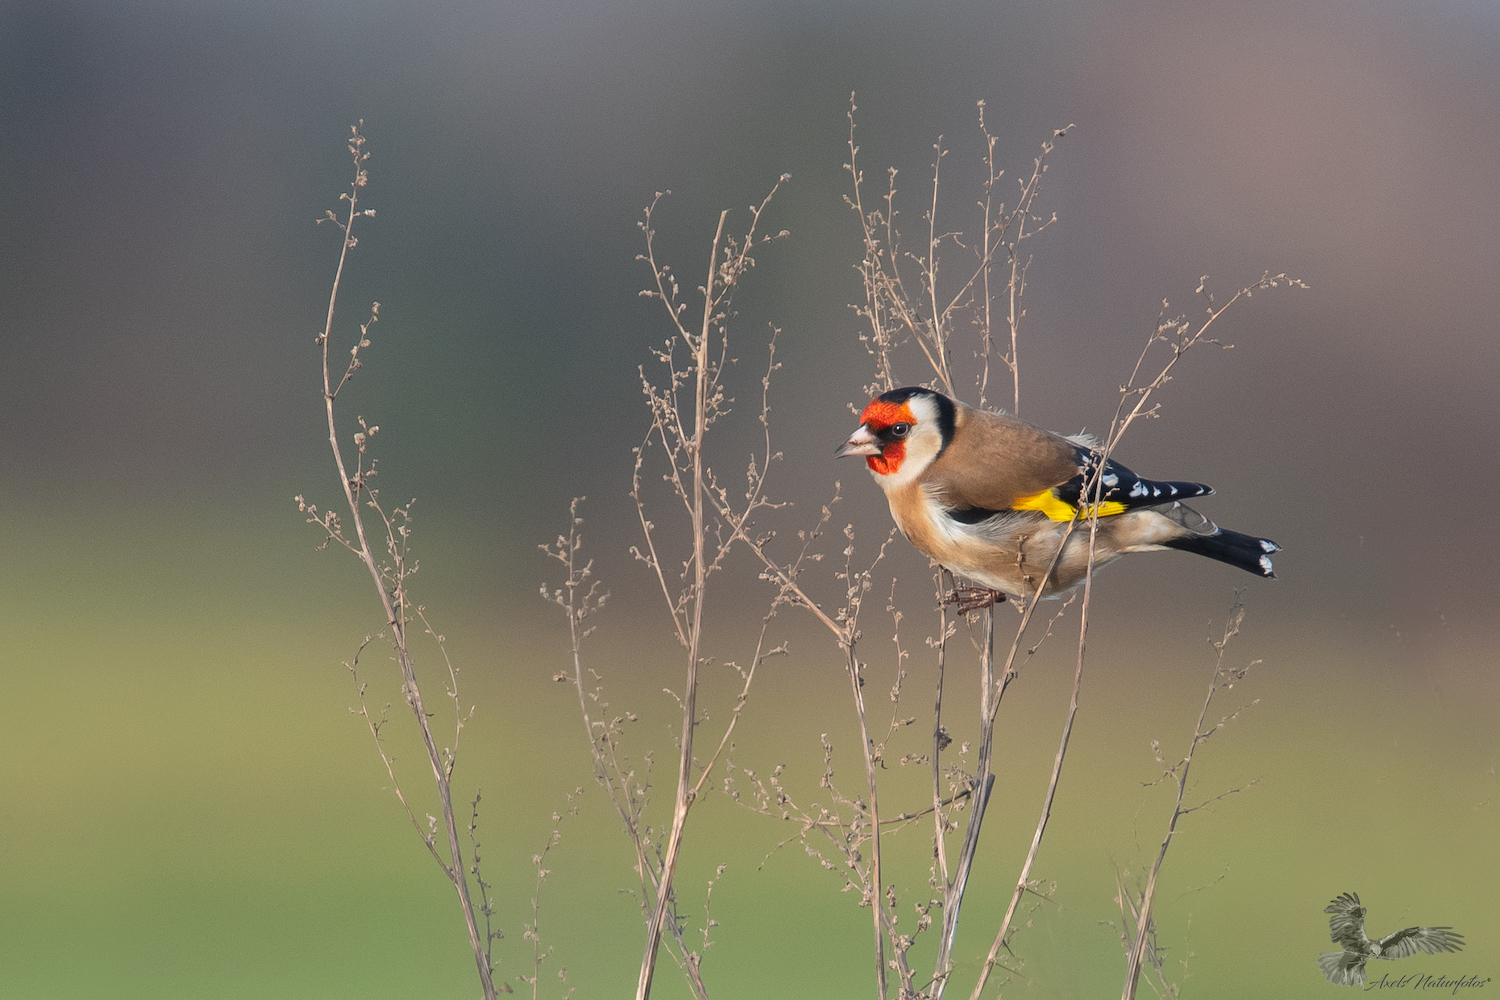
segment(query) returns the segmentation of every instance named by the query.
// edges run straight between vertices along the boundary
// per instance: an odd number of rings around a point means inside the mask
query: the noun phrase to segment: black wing
[[[1145,480],[1118,462],[1110,460],[1105,464],[1100,485],[1102,502],[1120,504],[1125,509],[1154,506],[1213,494],[1213,488],[1203,483]],[[1101,456],[1096,452],[1080,447],[1076,455],[1083,472],[1054,488],[1052,492],[1061,500],[1075,508],[1079,506],[1090,479],[1097,468]],[[1090,489],[1088,499],[1092,502],[1093,494]]]

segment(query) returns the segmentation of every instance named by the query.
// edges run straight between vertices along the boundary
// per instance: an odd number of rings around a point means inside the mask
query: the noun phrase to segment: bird
[[[1375,941],[1367,936],[1364,924],[1367,909],[1361,903],[1357,893],[1343,893],[1331,901],[1324,912],[1332,915],[1329,922],[1331,940],[1342,946],[1343,950],[1319,954],[1319,967],[1329,982],[1338,985],[1361,986],[1366,984],[1365,964],[1372,958],[1393,960],[1409,957],[1419,952],[1429,954],[1460,951],[1464,943],[1463,935],[1453,932],[1451,927],[1409,927],[1395,932]]]
[[[1223,529],[1181,501],[1213,494],[1210,486],[1193,482],[1146,480],[1100,452],[1096,441],[1087,435],[1061,436],[1002,413],[974,408],[931,389],[907,386],[883,392],[864,407],[858,427],[834,457],[862,456],[886,496],[894,522],[914,547],[953,573],[979,585],[957,587],[948,600],[969,611],[1011,598],[1060,597],[1080,585],[1088,573],[1090,531],[1085,519],[1097,508],[1096,568],[1128,553],[1175,549],[1204,555],[1265,578],[1275,578],[1271,556],[1281,548],[1271,540]],[[1098,471],[1101,491],[1094,505],[1090,478]],[[1061,548],[1062,554],[1050,575],[1046,572]]]

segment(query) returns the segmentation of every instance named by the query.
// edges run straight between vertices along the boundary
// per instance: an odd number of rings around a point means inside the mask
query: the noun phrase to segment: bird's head
[[[954,434],[956,406],[948,397],[924,388],[907,387],[888,391],[872,400],[862,412],[860,425],[836,453],[836,457],[863,456],[876,480],[887,488],[904,485],[920,476],[944,450]]]

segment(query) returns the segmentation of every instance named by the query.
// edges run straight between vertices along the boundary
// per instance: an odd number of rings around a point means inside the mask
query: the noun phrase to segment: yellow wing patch
[[[1051,520],[1063,522],[1072,521],[1077,510],[1074,506],[1059,499],[1048,489],[1032,496],[1019,499],[1012,505],[1015,510],[1035,510],[1043,513]],[[1124,504],[1116,501],[1105,501],[1097,505],[1097,513],[1100,518],[1124,513],[1128,509]],[[1086,510],[1079,515],[1080,519],[1090,517],[1090,512]]]

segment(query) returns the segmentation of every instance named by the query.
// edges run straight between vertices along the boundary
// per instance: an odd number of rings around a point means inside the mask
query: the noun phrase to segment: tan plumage
[[[948,448],[930,467],[924,482],[960,506],[1000,510],[1011,509],[1017,501],[1066,482],[1080,471],[1076,455],[1077,444],[1011,417],[956,405],[956,429]]]
[[[837,454],[864,456],[874,477],[886,494],[893,519],[915,547],[955,573],[1001,594],[1029,598],[1059,550],[1081,500],[1087,476],[1100,460],[1089,438],[1065,438],[1005,415],[978,410],[926,389],[902,388],[885,393],[868,404],[859,427]],[[1266,577],[1274,576],[1269,555],[1280,548],[1274,542],[1221,529],[1179,500],[1212,493],[1211,487],[1199,483],[1147,481],[1112,461],[1105,465],[1094,564],[1099,567],[1126,553],[1175,548],[1196,552]],[[1072,533],[1042,595],[1055,596],[1080,584],[1087,572],[1089,531],[1083,522]]]

